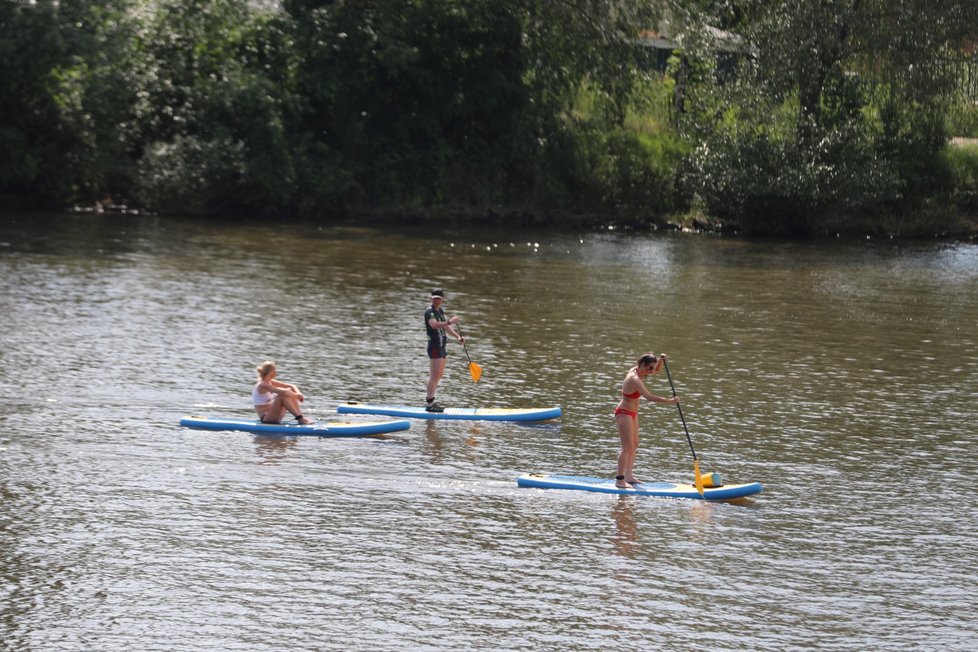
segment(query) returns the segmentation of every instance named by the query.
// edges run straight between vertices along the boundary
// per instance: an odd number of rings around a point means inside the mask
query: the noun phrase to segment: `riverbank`
[[[393,225],[447,227],[518,228],[539,230],[617,231],[641,233],[667,231],[723,235],[773,235],[790,239],[861,238],[922,239],[977,242],[978,238],[978,214],[965,214],[937,206],[887,219],[877,216],[857,218],[834,216],[823,217],[814,231],[804,234],[776,233],[745,233],[736,222],[727,221],[697,209],[667,215],[628,213],[615,214],[518,208],[427,207],[423,208],[386,207],[339,210],[331,214],[312,217],[221,214],[204,216],[181,213],[159,213],[119,200],[67,207],[62,210],[70,214],[108,214],[131,215],[152,214],[167,217],[222,221],[263,221],[343,223],[377,226]],[[9,205],[1,214],[24,214],[52,212],[44,208]]]
[[[664,215],[630,213],[613,215],[604,213],[497,208],[493,209],[443,208],[366,210],[346,211],[331,217],[330,221],[338,220],[380,226],[393,223],[403,225],[470,226],[538,229],[637,232],[671,231],[723,235],[750,235],[787,237],[791,239],[857,238],[922,239],[978,242],[978,215],[962,215],[938,209],[903,215],[889,220],[878,217],[867,217],[856,219],[834,216],[825,217],[814,232],[803,234],[775,233],[747,233],[736,223],[718,218],[700,210]]]

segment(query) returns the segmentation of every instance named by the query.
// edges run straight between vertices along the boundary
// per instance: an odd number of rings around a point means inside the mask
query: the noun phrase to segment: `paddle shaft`
[[[461,332],[460,327],[457,322],[454,324],[454,328],[458,331],[459,335],[462,340],[463,349],[470,365],[472,364],[471,358],[470,358],[464,341],[464,337]]]
[[[680,403],[676,403],[686,437],[690,447],[694,461],[697,461],[697,456],[695,452],[687,426],[683,414]],[[677,396],[676,390],[672,380],[667,361],[663,357],[663,362],[672,391],[673,397]]]
[[[456,322],[455,326],[458,331],[459,336],[468,361],[468,366],[473,382],[478,382],[482,375],[482,368],[477,364],[473,362],[469,356],[461,331]]]

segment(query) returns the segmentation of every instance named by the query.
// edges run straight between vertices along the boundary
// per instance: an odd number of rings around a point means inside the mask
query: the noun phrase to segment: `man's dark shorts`
[[[428,357],[432,359],[447,358],[447,349],[446,345],[436,342],[429,341],[427,351]]]

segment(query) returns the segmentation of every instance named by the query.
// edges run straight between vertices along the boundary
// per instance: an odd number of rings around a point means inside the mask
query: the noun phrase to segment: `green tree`
[[[126,78],[125,44],[132,29],[124,18],[129,4],[126,0],[89,1],[85,0],[38,0],[32,3],[0,2],[0,77],[5,81],[0,87],[0,192],[42,203],[91,200],[109,184],[113,175],[125,166],[125,137],[115,128],[125,120],[129,82]]]
[[[378,202],[435,202],[445,197],[450,178],[475,169],[484,172],[511,136],[512,122],[526,100],[522,98],[519,25],[495,3],[381,0],[373,2],[285,2],[285,7],[292,19],[297,53],[296,90],[300,111],[296,125],[307,178],[304,185],[326,205]]]
[[[690,191],[702,195],[714,211],[724,213],[755,230],[816,232],[838,222],[838,217],[892,211],[921,197],[920,189],[939,187],[945,182],[939,154],[945,143],[944,126],[945,104],[955,88],[942,60],[961,43],[968,24],[973,30],[975,0],[935,3],[918,0],[804,0],[800,2],[749,0],[676,2],[684,11],[684,29],[700,33],[721,15],[741,40],[737,78],[720,84],[706,77],[699,93],[705,100],[686,119],[686,126],[701,145],[691,159],[687,177]],[[744,176],[725,168],[729,166],[754,169]],[[705,58],[709,53],[695,50],[688,54]]]
[[[140,84],[135,105],[138,150],[134,154],[139,164],[136,190],[142,201],[162,210],[192,213],[210,213],[240,210],[257,213],[275,213],[292,208],[297,190],[295,168],[286,133],[290,101],[289,56],[285,34],[275,12],[255,10],[247,0],[166,0],[157,4],[134,46]]]
[[[606,124],[621,123],[635,69],[628,41],[654,16],[654,2],[622,3],[573,0],[553,4],[520,0],[375,0],[371,2],[328,2],[289,0],[283,5],[293,21],[297,53],[296,91],[302,102],[298,129],[309,196],[319,194],[318,204],[381,201],[422,205],[458,201],[478,204],[513,197],[533,201],[550,201],[581,179],[566,162],[577,150],[570,117],[579,92],[585,83],[605,96]]]

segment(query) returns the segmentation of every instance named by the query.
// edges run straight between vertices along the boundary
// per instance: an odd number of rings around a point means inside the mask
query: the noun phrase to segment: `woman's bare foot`
[[[616,476],[616,480],[615,484],[616,488],[622,489],[626,489],[633,488],[624,478],[624,476]]]
[[[301,425],[309,425],[314,423],[313,421],[299,414],[296,418],[297,422]]]

